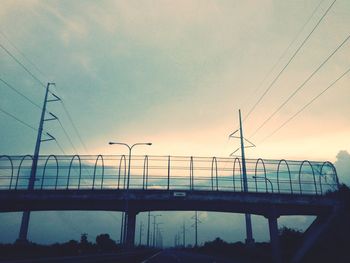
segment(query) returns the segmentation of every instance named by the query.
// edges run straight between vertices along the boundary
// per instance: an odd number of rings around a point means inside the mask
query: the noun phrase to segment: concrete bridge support
[[[136,218],[137,212],[132,210],[130,210],[125,214],[126,218],[126,244],[127,248],[132,248],[134,245],[135,236],[136,226]]]
[[[30,212],[28,211],[24,211],[22,217],[21,225],[20,228],[19,237],[16,241],[16,242],[23,243],[28,243],[27,236],[28,236],[28,232],[30,216]]]
[[[278,222],[277,220],[279,216],[278,216],[273,213],[274,214],[269,215],[268,218],[269,227],[270,239],[271,246],[272,250],[272,254],[273,262],[277,263],[281,263],[282,262],[280,250],[279,237],[278,226]]]

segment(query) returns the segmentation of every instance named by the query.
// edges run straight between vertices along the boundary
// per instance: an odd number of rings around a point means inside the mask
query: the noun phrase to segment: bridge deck
[[[329,212],[339,203],[335,200],[326,196],[267,193],[255,193],[212,191],[180,191],[158,190],[139,190],[131,189],[127,192],[126,190],[104,190],[0,190],[0,212],[31,211],[79,210],[121,211],[125,211],[127,207],[137,212],[150,211],[211,211],[241,213],[248,213],[266,216],[272,211],[280,215],[317,215]]]

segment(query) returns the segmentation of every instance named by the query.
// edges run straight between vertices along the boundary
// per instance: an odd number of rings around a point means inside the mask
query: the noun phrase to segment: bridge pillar
[[[273,262],[277,263],[281,263],[282,261],[281,257],[279,239],[278,224],[277,220],[279,216],[278,216],[274,213],[273,213],[268,216],[269,229],[270,237],[270,242],[272,250],[272,254]]]
[[[29,224],[30,216],[30,212],[28,211],[24,211],[22,215],[22,219],[20,228],[19,237],[16,241],[16,242],[21,243],[28,243],[28,239],[27,239]]]
[[[125,214],[126,224],[126,245],[128,248],[132,248],[134,245],[135,236],[136,226],[136,218],[137,212],[132,210],[130,210]]]

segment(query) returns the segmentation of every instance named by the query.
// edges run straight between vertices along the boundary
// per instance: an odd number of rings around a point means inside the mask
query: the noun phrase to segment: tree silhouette
[[[112,251],[116,246],[116,242],[110,238],[109,234],[101,234],[96,237],[96,243],[98,247],[101,251]]]

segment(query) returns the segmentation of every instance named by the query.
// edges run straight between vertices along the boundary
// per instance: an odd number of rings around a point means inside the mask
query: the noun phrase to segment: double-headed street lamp
[[[127,190],[129,189],[130,173],[131,156],[132,149],[136,146],[139,145],[147,145],[149,146],[153,144],[151,143],[136,143],[131,146],[127,145],[129,144],[118,142],[109,142],[109,145],[122,145],[126,146],[129,150],[128,163],[128,167],[127,184]]]
[[[128,225],[128,221],[129,213],[128,215],[129,210],[128,203],[128,195],[130,180],[131,160],[131,153],[133,148],[138,145],[152,145],[152,143],[136,143],[130,146],[128,144],[120,142],[109,142],[109,145],[122,145],[126,146],[129,150],[128,162],[128,166],[127,185],[126,189],[127,191],[127,196],[125,206],[124,226],[122,226],[123,230],[123,241],[120,243],[125,243],[127,240],[127,235],[128,229],[127,231]]]

